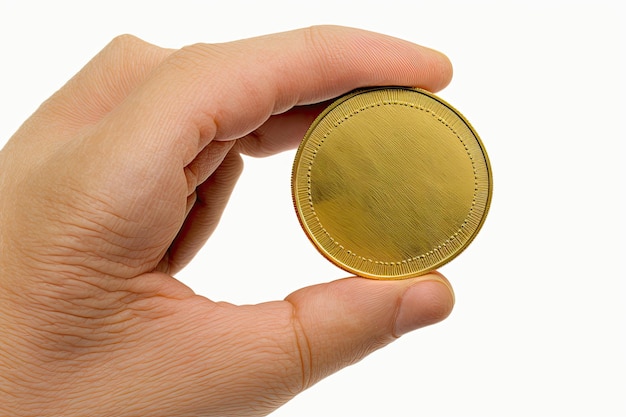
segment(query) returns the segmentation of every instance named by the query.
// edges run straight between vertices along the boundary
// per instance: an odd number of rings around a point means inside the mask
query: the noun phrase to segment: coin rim
[[[297,150],[292,167],[291,186],[292,199],[297,218],[306,236],[316,249],[320,253],[333,264],[343,270],[361,277],[380,280],[400,280],[424,275],[448,263],[457,257],[472,243],[484,224],[491,205],[493,190],[492,170],[490,161],[484,145],[476,131],[466,118],[455,108],[441,98],[426,90],[413,87],[391,86],[387,87],[374,87],[357,89],[338,98],[323,110],[312,123],[305,134]],[[438,102],[457,116],[467,127],[473,135],[485,163],[484,167],[487,174],[486,181],[488,185],[484,209],[475,230],[468,236],[465,242],[449,255],[428,267],[419,271],[398,275],[380,275],[354,268],[339,261],[334,257],[320,244],[303,217],[302,204],[297,197],[297,175],[304,149],[313,132],[324,118],[339,105],[359,95],[387,89],[397,89],[410,91],[425,95]]]

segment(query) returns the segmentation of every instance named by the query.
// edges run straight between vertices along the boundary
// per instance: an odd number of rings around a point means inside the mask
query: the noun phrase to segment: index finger
[[[148,150],[172,156],[177,155],[186,166],[211,140],[230,140],[244,136],[263,124],[272,115],[282,113],[295,106],[325,101],[358,87],[392,85],[416,86],[432,91],[440,90],[451,80],[452,70],[449,60],[439,52],[393,37],[356,29],[332,26],[320,26],[222,44],[198,44],[187,47],[171,55],[107,118],[106,123],[122,121],[134,143],[132,149],[144,152]]]

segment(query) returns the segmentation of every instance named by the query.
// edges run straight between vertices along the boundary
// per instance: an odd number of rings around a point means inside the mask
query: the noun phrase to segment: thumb
[[[136,320],[115,344],[108,340],[106,346],[116,346],[116,352],[105,351],[107,360],[86,368],[83,362],[78,370],[81,379],[72,378],[72,389],[84,389],[87,395],[92,395],[91,405],[103,415],[118,409],[122,403],[126,415],[196,415],[251,416],[266,415],[325,377],[361,359],[409,331],[438,322],[448,316],[455,301],[449,282],[442,276],[434,272],[418,278],[395,281],[378,281],[361,278],[350,278],[300,289],[282,301],[239,306],[221,302],[216,303],[184,291],[173,294],[162,290],[157,299],[141,297],[133,306],[138,315],[147,316],[148,321]],[[153,285],[160,275],[152,274],[140,285]],[[101,388],[112,388],[116,393],[108,393]],[[166,281],[169,289],[175,281]]]
[[[305,388],[346,366],[357,362],[374,351],[388,344],[405,333],[444,320],[450,313],[454,304],[454,295],[449,282],[440,274],[432,273],[417,278],[397,281],[380,281],[358,278],[350,278],[301,289],[286,298],[295,308],[295,330],[302,357],[303,384]]]
[[[406,332],[438,322],[448,316],[454,304],[453,292],[447,280],[438,273],[431,273],[418,278],[394,281],[379,281],[360,278],[349,278],[301,289],[288,296],[285,301],[243,306],[235,306],[223,303],[200,302],[196,311],[189,304],[184,312],[184,324],[167,327],[177,331],[175,352],[159,353],[157,363],[171,363],[164,368],[169,375],[159,375],[158,400],[168,400],[196,413],[245,416],[267,414],[327,376],[358,361],[374,351],[388,344]],[[163,373],[164,367],[160,365],[150,367],[151,372]],[[174,401],[168,394],[176,393]],[[158,351],[144,348],[143,352]],[[165,338],[158,334],[159,341]]]

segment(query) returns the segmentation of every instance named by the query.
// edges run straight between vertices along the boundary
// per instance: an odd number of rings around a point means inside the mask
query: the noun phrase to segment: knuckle
[[[139,57],[151,57],[158,60],[161,55],[167,51],[164,49],[149,43],[133,35],[127,34],[123,34],[115,37],[105,46],[99,55],[107,61],[118,63],[122,65],[127,65],[131,62],[136,62]]]
[[[139,38],[133,35],[129,34],[122,34],[113,38],[108,44],[105,48],[105,50],[122,51],[129,50],[127,49],[149,45]]]
[[[223,61],[225,56],[227,55],[226,48],[224,48],[220,45],[205,43],[196,43],[194,44],[186,45],[174,53],[169,61],[171,65],[182,70],[188,70],[193,71],[204,67],[217,61]]]

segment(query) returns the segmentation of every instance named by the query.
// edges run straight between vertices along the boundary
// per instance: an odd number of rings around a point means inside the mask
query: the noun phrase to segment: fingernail
[[[394,335],[398,337],[409,332],[441,321],[447,317],[450,313],[454,304],[454,294],[450,285],[441,278],[429,277],[408,287],[402,297],[396,318]]]

